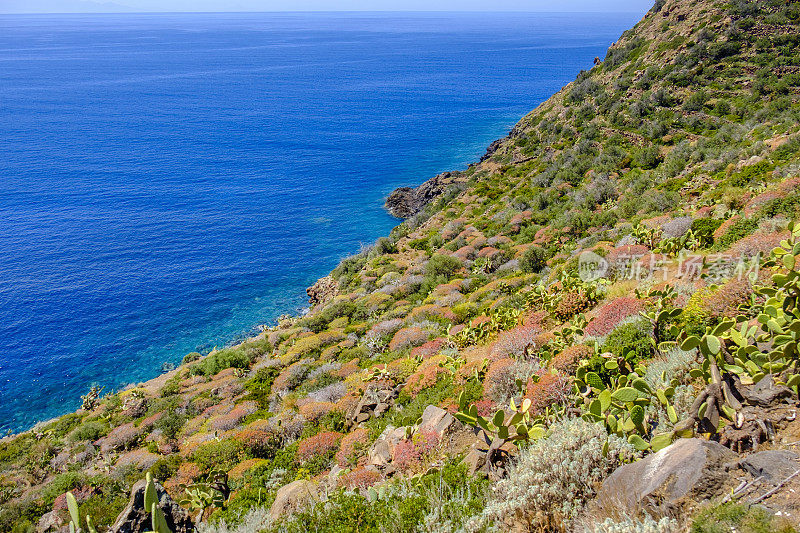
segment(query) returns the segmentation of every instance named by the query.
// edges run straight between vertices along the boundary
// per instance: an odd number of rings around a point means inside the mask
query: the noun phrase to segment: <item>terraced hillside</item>
[[[423,199],[406,190],[408,219],[369,250],[347,259],[309,291],[314,306],[307,316],[285,319],[253,340],[206,355],[189,354],[177,371],[101,398],[89,393],[79,411],[0,442],[0,531],[57,531],[69,522],[67,490],[74,496],[82,527],[88,513],[95,524],[112,525],[128,503],[131,486],[150,472],[169,522],[204,531],[686,531],[795,531],[800,523],[800,423],[797,419],[799,372],[800,229],[791,224],[800,216],[800,3],[788,1],[659,0],[645,18],[611,47],[605,59],[525,117],[477,163],[426,188]],[[150,520],[139,499],[112,531],[121,531],[130,515]]]

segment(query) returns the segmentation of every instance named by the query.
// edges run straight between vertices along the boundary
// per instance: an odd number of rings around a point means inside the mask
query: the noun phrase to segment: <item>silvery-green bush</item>
[[[507,476],[496,484],[480,519],[474,522],[473,526],[489,524],[521,524],[528,530],[550,530],[568,527],[581,511],[585,503],[594,496],[596,486],[617,467],[636,458],[638,453],[625,440],[607,434],[603,426],[580,419],[571,419],[561,421],[551,426],[549,435],[532,443],[529,447],[521,451],[510,467]],[[603,447],[607,440],[609,444],[607,454],[603,454]]]
[[[263,531],[271,526],[272,522],[269,515],[269,509],[256,507],[250,510],[241,517],[241,521],[237,525],[227,524],[224,520],[216,524],[202,523],[197,524],[197,533],[257,533]]]
[[[601,523],[586,529],[586,533],[677,533],[682,530],[679,524],[676,520],[666,517],[657,521],[647,515],[644,519],[632,520],[634,519],[627,519],[617,522],[610,518]]]

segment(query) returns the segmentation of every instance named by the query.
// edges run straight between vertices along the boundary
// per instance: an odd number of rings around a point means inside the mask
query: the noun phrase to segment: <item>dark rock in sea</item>
[[[450,186],[464,183],[467,179],[462,172],[444,172],[428,180],[416,188],[402,187],[394,190],[386,199],[385,206],[392,215],[399,218],[408,218],[419,212],[430,202],[443,194]]]
[[[144,496],[146,481],[142,479],[133,486],[129,503],[118,517],[114,525],[109,529],[109,533],[143,533],[151,530],[151,516],[149,511],[145,510]],[[195,531],[194,525],[187,511],[178,505],[166,492],[160,484],[155,483],[156,493],[160,508],[163,513],[170,531],[174,533],[187,533]]]

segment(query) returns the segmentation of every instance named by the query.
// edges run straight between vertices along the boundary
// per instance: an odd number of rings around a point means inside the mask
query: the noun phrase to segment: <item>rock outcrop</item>
[[[400,387],[383,386],[377,383],[370,383],[364,392],[361,399],[352,411],[347,413],[347,418],[349,426],[361,424],[367,421],[371,418],[376,418],[381,416],[389,410],[393,405],[400,392]]]
[[[145,509],[144,496],[146,481],[142,479],[133,486],[129,503],[118,517],[113,526],[109,529],[109,533],[143,533],[151,530],[151,513]],[[188,513],[174,501],[159,483],[155,483],[155,487],[160,509],[163,513],[170,531],[174,533],[189,533],[195,531],[194,525]]]
[[[409,218],[423,209],[427,204],[441,195],[451,186],[466,183],[466,177],[460,172],[444,172],[428,180],[416,188],[402,187],[394,190],[386,199],[385,206],[392,215],[399,218]]]
[[[36,530],[36,533],[59,533],[64,530],[67,530],[61,515],[56,509],[43,515],[38,522]]]
[[[761,478],[770,483],[777,483],[787,478],[796,472],[800,467],[800,456],[797,454],[788,450],[766,450],[748,456],[744,458],[739,462],[739,466],[744,470],[751,474],[754,478]]]
[[[380,468],[385,468],[389,466],[394,456],[394,451],[397,447],[406,437],[406,427],[401,427],[397,428],[389,425],[382,433],[368,451],[368,465]]]
[[[288,484],[279,489],[274,502],[270,509],[270,519],[275,520],[280,519],[283,515],[292,513],[311,502],[319,499],[318,487],[318,483],[314,481],[301,479]]]
[[[418,430],[424,433],[433,433],[441,441],[447,435],[455,429],[461,428],[461,424],[447,411],[434,405],[430,405],[424,410]]]
[[[632,515],[644,508],[653,515],[664,516],[679,511],[686,501],[699,502],[722,494],[730,483],[731,477],[728,471],[738,458],[732,451],[716,442],[694,438],[679,440],[668,447],[637,462],[621,466],[606,479],[599,492],[597,502],[604,511],[615,510],[622,516]]]
[[[339,293],[339,288],[338,283],[332,276],[327,276],[320,279],[310,287],[306,291],[309,297],[309,302],[312,307],[325,303],[336,297]]]

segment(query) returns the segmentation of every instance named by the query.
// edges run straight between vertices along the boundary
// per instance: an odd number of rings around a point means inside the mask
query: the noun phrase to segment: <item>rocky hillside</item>
[[[159,531],[255,532],[658,531],[796,531],[800,523],[799,310],[800,198],[800,3],[784,0],[660,0],[638,25],[623,34],[599,63],[525,117],[476,164],[390,196],[389,207],[407,219],[372,248],[346,260],[308,292],[314,306],[306,316],[286,319],[248,342],[205,355],[189,354],[178,370],[109,395],[87,394],[82,410],[0,442],[0,531],[67,531],[70,518],[85,530],[87,514],[100,531],[143,531],[152,527]]]

